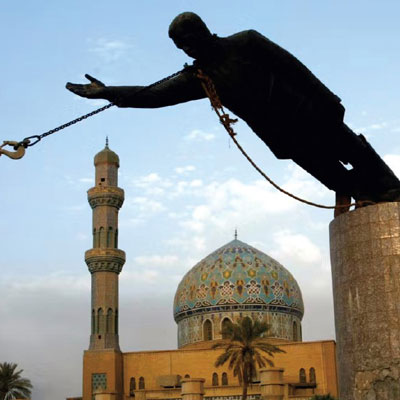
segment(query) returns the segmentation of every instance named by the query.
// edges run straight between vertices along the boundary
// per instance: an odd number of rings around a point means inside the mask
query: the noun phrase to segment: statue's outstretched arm
[[[89,75],[84,75],[92,82],[86,85],[67,83],[66,88],[76,94],[82,97],[98,99],[106,99],[120,107],[147,108],[156,108],[163,107],[198,99],[206,97],[199,80],[192,72],[184,71],[182,73],[172,78],[150,87],[142,86],[107,86]]]

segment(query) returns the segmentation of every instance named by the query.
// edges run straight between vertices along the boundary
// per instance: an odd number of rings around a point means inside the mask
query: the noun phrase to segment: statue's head
[[[175,17],[169,28],[169,35],[177,47],[181,49],[189,56],[196,59],[201,58],[206,55],[209,50],[213,37],[206,25],[197,14],[190,12],[184,12]]]

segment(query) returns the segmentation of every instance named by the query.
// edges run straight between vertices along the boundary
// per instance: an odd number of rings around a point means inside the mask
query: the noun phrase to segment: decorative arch
[[[208,318],[203,324],[203,340],[205,341],[209,341],[213,339],[212,327],[212,323]]]
[[[108,227],[107,233],[106,246],[107,248],[112,247],[114,241],[113,240],[113,229],[112,227]]]
[[[292,326],[293,330],[292,334],[293,338],[293,341],[297,341],[299,340],[298,337],[298,333],[297,322],[295,321],[293,321],[293,328]]]
[[[306,369],[302,368],[299,371],[299,382],[302,383],[306,383],[306,375],[305,370]]]
[[[140,377],[139,380],[139,390],[144,389],[145,389],[145,382],[144,377]]]
[[[225,333],[224,335],[224,329],[232,324],[232,321],[227,317],[226,317],[222,320],[221,324],[221,328],[222,336],[223,339],[228,339],[228,337]]]
[[[315,384],[316,382],[316,375],[315,368],[313,367],[311,367],[309,371],[309,382]]]
[[[190,375],[189,374],[185,374],[184,378],[188,378],[186,379],[190,378]]]
[[[96,238],[97,240],[96,232],[96,228],[94,228],[93,231],[93,248],[96,248],[97,247]]]
[[[114,333],[117,334],[118,334],[118,309],[116,309],[114,319]]]
[[[94,334],[96,329],[96,320],[95,311],[96,310],[92,309],[91,322],[91,333]]]
[[[99,230],[99,235],[98,233],[99,239],[99,245],[96,247],[105,247],[106,245],[106,240],[105,236],[104,227],[100,227]]]
[[[212,376],[212,386],[219,386],[218,377],[218,375],[215,371]]]
[[[136,382],[135,377],[131,377],[130,381],[130,385],[129,394],[130,396],[134,396],[134,392],[136,389]]]
[[[103,329],[103,312],[102,308],[99,308],[97,314],[97,334],[102,333]]]
[[[106,327],[106,333],[113,333],[112,325],[113,323],[113,312],[111,308],[109,308],[107,312]]]
[[[226,372],[223,372],[222,375],[222,386],[227,386],[228,384],[228,377]]]

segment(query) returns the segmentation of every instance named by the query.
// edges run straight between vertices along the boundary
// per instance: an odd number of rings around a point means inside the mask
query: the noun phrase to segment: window
[[[104,227],[100,227],[99,232],[99,246],[96,247],[105,247],[106,243],[105,238]]]
[[[91,327],[91,333],[94,334],[95,332],[95,320],[96,322],[95,315],[95,311],[93,308],[92,312]]]
[[[301,368],[299,372],[299,382],[302,383],[306,383],[306,376],[305,369],[303,368]]]
[[[315,368],[311,367],[309,371],[309,382],[312,383],[316,383],[316,377]]]
[[[130,396],[134,396],[134,392],[136,389],[136,381],[134,377],[133,376],[130,380],[130,387],[129,394]]]
[[[298,341],[298,332],[297,325],[296,321],[293,321],[293,341]]]
[[[106,323],[106,333],[112,333],[112,329],[113,315],[112,309],[108,309]]]
[[[92,376],[92,397],[94,400],[94,393],[99,389],[107,389],[107,375],[104,373],[93,373]]]
[[[113,231],[112,227],[109,227],[107,233],[107,237],[106,246],[107,248],[112,247],[113,237]]]
[[[140,377],[139,380],[139,389],[145,389],[145,382],[144,377]]]
[[[228,385],[228,379],[227,374],[228,373],[224,372],[222,374],[222,385],[224,386]]]
[[[221,328],[222,334],[222,338],[224,339],[228,339],[228,335],[225,333],[224,332],[232,323],[230,319],[228,318],[224,318],[222,322],[222,330]]]
[[[191,375],[187,374],[183,377],[186,378],[190,378],[190,376]]]
[[[218,374],[214,372],[212,376],[212,386],[219,386],[218,378]]]
[[[103,331],[103,311],[100,307],[98,310],[97,323],[97,334],[102,333]]]
[[[212,325],[211,321],[207,319],[204,323],[203,328],[203,340],[208,341],[208,340],[212,340]]]

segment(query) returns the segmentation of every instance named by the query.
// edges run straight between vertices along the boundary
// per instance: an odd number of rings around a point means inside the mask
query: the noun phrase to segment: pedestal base
[[[337,350],[340,400],[400,400],[400,239],[400,203],[380,203],[337,216],[330,224],[330,239]]]

